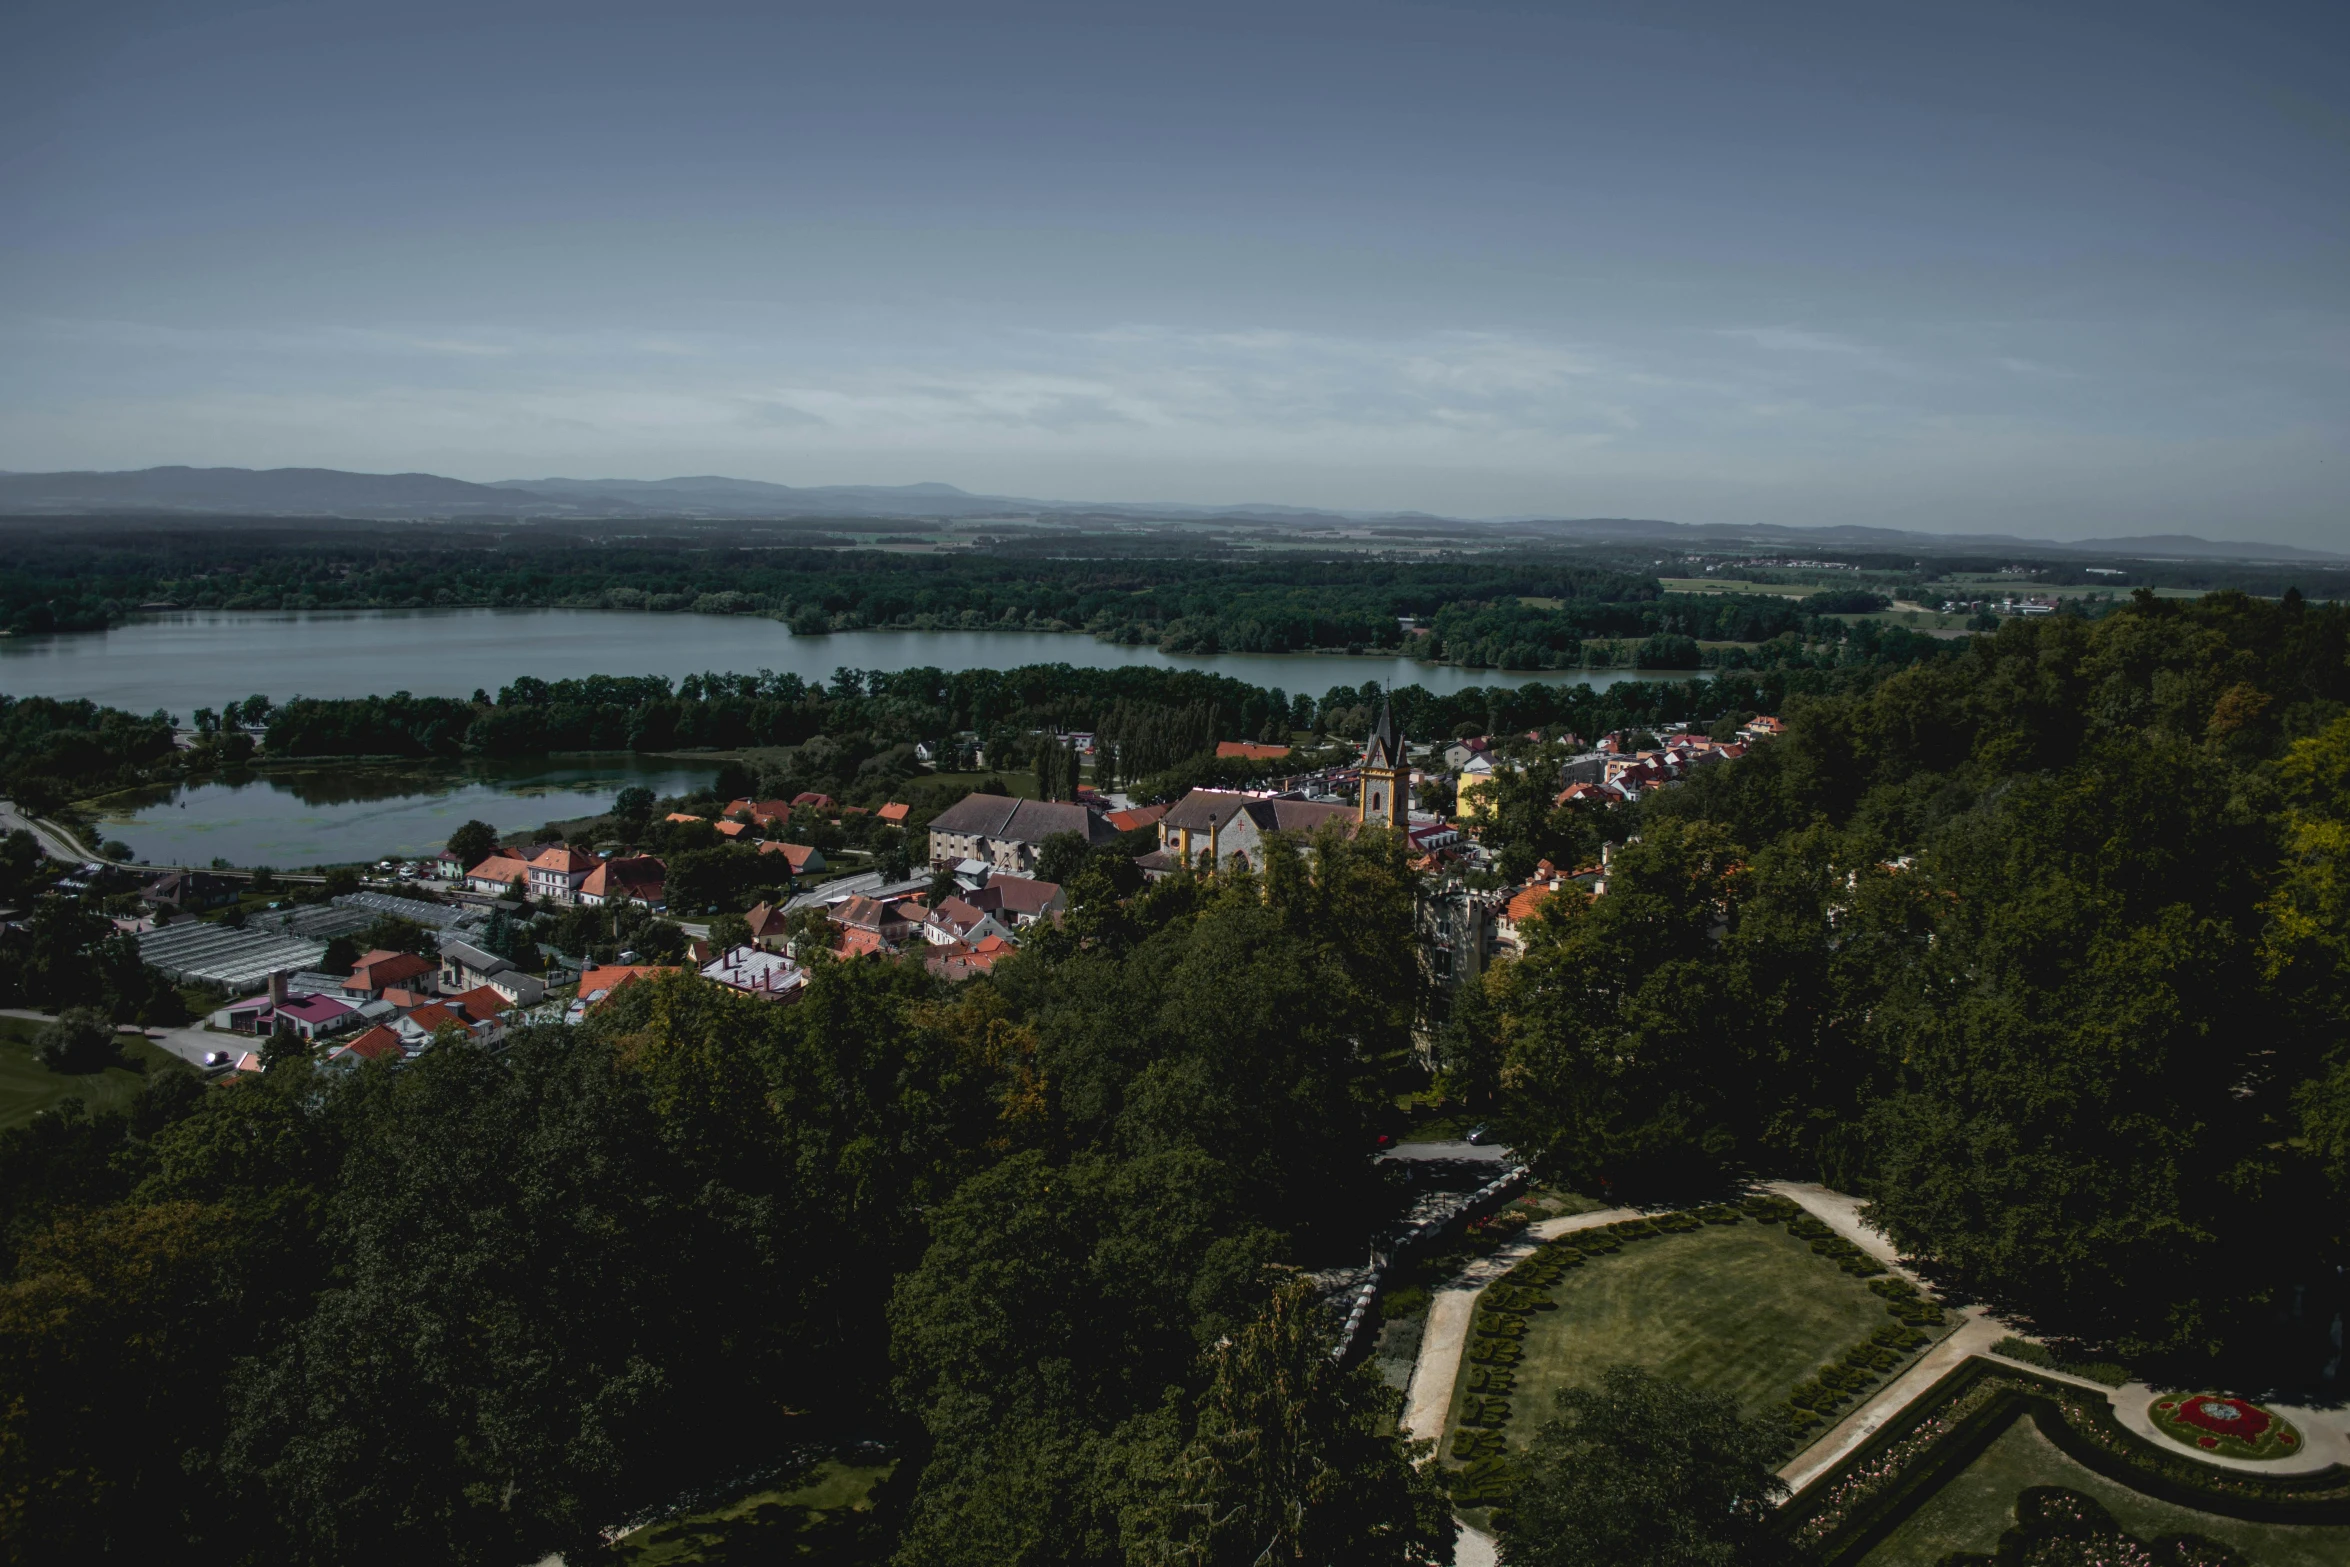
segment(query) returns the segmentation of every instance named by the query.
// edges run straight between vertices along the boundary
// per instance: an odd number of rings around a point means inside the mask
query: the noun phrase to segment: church
[[[1265,835],[1278,831],[1302,838],[1335,820],[1355,830],[1371,825],[1407,832],[1410,775],[1405,742],[1385,700],[1359,763],[1361,791],[1355,806],[1213,789],[1193,789],[1159,820],[1161,848],[1137,861],[1147,875],[1167,875],[1185,864],[1203,870],[1237,861],[1246,866],[1262,865]]]

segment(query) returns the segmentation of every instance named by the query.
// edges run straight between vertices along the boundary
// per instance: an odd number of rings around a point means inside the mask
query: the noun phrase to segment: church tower
[[[1368,740],[1360,763],[1361,784],[1358,818],[1362,823],[1387,826],[1400,831],[1407,829],[1408,782],[1409,774],[1404,741],[1393,718],[1389,699],[1383,695],[1379,715]]]

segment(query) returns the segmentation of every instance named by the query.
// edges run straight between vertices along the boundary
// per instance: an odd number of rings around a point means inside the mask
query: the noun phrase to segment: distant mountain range
[[[1750,546],[1809,552],[1910,550],[2145,559],[2347,563],[2350,556],[2277,544],[2216,542],[2180,534],[2053,542],[2000,534],[1936,534],[1875,527],[1689,524],[1647,519],[1446,518],[1418,512],[1360,513],[1271,505],[1212,507],[1178,503],[1072,502],[977,494],[946,484],[797,487],[715,475],[651,481],[547,478],[476,483],[423,473],[371,474],[334,470],[159,467],[129,472],[0,473],[0,517],[171,513],[193,515],[378,519],[559,519],[638,518],[762,520],[1040,518],[1059,522],[1168,520],[1404,535],[1463,535],[1463,542],[1511,537],[1713,550]]]

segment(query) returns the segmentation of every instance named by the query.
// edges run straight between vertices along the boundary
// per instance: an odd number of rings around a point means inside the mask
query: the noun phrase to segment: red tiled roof
[[[585,873],[596,867],[599,862],[590,854],[565,844],[554,844],[548,846],[530,862],[531,869],[553,871],[569,874]]]
[[[770,841],[760,844],[761,853],[783,853],[792,872],[797,874],[807,868],[817,851],[810,846]]]
[[[713,824],[717,833],[729,838],[737,838],[752,829],[739,822],[731,820],[722,820]]]
[[[908,803],[892,802],[881,806],[877,813],[878,819],[886,823],[902,825],[909,819],[911,807]]]
[[[1220,758],[1238,758],[1252,760],[1277,760],[1288,756],[1291,750],[1289,746],[1240,741],[1224,741],[1217,744],[1215,755]]]
[[[1115,830],[1122,833],[1153,825],[1166,814],[1169,807],[1164,804],[1152,804],[1109,813],[1105,817],[1106,822]]]
[[[583,970],[578,986],[578,995],[588,997],[599,991],[605,992],[607,997],[622,986],[639,979],[681,972],[678,967],[666,965],[592,965]]]
[[[462,1027],[470,1020],[445,1004],[435,1003],[417,1008],[406,1014],[406,1020],[415,1024],[427,1033],[435,1032],[446,1023]]]
[[[836,803],[828,794],[810,791],[797,794],[790,803],[795,807],[811,807],[819,809],[832,809]]]
[[[527,878],[528,862],[504,852],[494,854],[467,872],[467,877],[485,880],[510,882]]]
[[[489,1020],[512,1008],[513,1002],[490,986],[483,985],[444,999],[447,1005],[461,1009],[476,1022]]]
[[[664,821],[671,823],[678,823],[695,822],[705,820],[701,816],[689,813],[674,812],[666,814]]]
[[[369,953],[354,966],[347,983],[350,987],[374,991],[397,985],[402,981],[432,972],[436,965],[429,960],[414,954],[377,951]]]
[[[347,1052],[368,1060],[375,1060],[402,1053],[403,1047],[400,1036],[392,1029],[382,1024],[368,1029],[342,1047],[342,1052]]]

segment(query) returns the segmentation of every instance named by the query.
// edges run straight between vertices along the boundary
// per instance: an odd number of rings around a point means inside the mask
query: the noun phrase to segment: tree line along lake
[[[799,636],[769,618],[614,611],[475,609],[335,612],[180,612],[141,617],[109,631],[0,639],[0,693],[89,700],[134,712],[167,711],[186,724],[194,711],[249,696],[343,698],[394,692],[462,697],[528,676],[553,680],[596,674],[665,676],[766,669],[823,682],[837,669],[1004,668],[1056,663],[1103,668],[1143,665],[1204,670],[1297,694],[1376,681],[1440,692],[1537,680],[1609,685],[1625,680],[1689,677],[1627,670],[1493,671],[1379,655],[1170,654],[1065,632],[863,631]],[[674,759],[598,755],[455,767],[331,765],[117,795],[101,811],[102,830],[154,864],[263,863],[284,867],[416,855],[437,848],[461,822],[476,817],[507,831],[605,810],[621,788],[640,783],[662,794],[689,791],[710,769]]]

